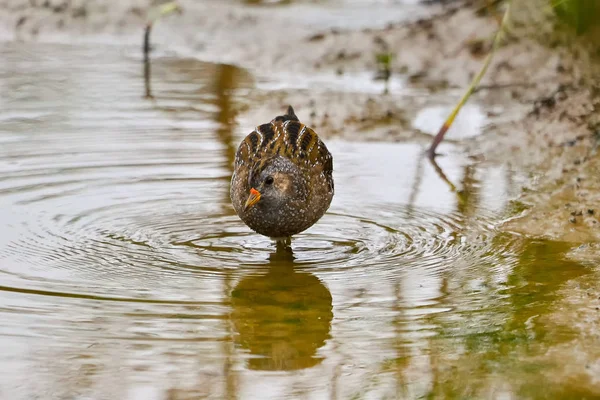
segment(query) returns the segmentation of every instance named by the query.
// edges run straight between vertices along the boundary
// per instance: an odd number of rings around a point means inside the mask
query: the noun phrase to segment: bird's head
[[[290,201],[305,199],[307,195],[308,183],[298,167],[290,159],[277,155],[278,156],[263,160],[252,169],[248,179],[250,188],[247,199],[244,206],[245,211],[255,206],[266,210],[270,209],[275,210],[286,205]]]

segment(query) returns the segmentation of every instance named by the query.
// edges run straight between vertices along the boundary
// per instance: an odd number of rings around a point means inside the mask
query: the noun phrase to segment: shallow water
[[[0,393],[3,398],[175,399],[190,398],[454,398],[555,395],[563,390],[535,373],[551,366],[535,359],[551,345],[568,341],[575,334],[568,329],[556,329],[537,321],[561,302],[559,290],[569,280],[589,273],[587,266],[564,259],[569,245],[528,239],[499,232],[494,225],[511,210],[510,196],[518,192],[521,175],[502,166],[476,164],[453,153],[439,160],[444,175],[459,188],[457,193],[423,157],[420,143],[369,143],[326,140],[334,156],[336,195],[329,212],[319,223],[293,240],[293,253],[277,251],[269,240],[251,232],[235,215],[229,201],[229,182],[234,149],[251,127],[238,124],[237,106],[250,103],[255,80],[246,72],[233,67],[190,60],[159,59],[153,66],[153,99],[145,98],[137,49],[124,47],[2,44],[0,63],[0,295]]]

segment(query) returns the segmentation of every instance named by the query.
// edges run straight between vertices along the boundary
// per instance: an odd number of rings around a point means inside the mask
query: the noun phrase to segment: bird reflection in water
[[[278,246],[276,251],[270,255],[268,273],[264,275],[244,277],[235,287],[232,292],[232,311],[231,318],[237,333],[236,344],[249,352],[252,356],[248,361],[248,368],[255,370],[295,370],[313,367],[324,359],[316,353],[330,337],[330,328],[333,315],[331,294],[327,287],[313,274],[296,270],[294,266],[294,257],[291,248],[284,246]]]

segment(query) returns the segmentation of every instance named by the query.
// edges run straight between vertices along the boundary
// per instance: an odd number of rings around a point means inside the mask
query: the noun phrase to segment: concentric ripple
[[[129,181],[117,179],[111,184],[100,182],[96,184],[70,181],[71,186],[81,184],[81,188],[40,197],[34,202],[27,201],[26,211],[11,214],[19,235],[7,238],[0,252],[5,260],[14,259],[16,265],[28,264],[37,269],[34,277],[64,275],[63,279],[79,287],[85,281],[99,282],[104,280],[118,282],[124,290],[134,290],[160,279],[176,280],[191,274],[199,278],[216,275],[245,266],[249,268],[269,268],[269,258],[276,249],[271,240],[256,234],[246,227],[232,211],[227,201],[228,176],[211,179],[158,179]],[[398,266],[416,265],[422,268],[439,268],[464,254],[474,243],[466,243],[459,217],[421,211],[415,216],[403,206],[381,207],[365,216],[336,212],[335,208],[312,228],[293,239],[294,262],[298,267],[318,269],[322,273],[362,274],[366,272],[377,274]],[[477,220],[478,243],[485,245],[485,227]],[[39,208],[31,206],[39,202],[44,206]]]
[[[169,153],[178,155],[167,159],[141,144],[128,152],[117,144],[104,153],[72,156],[57,154],[35,158],[42,165],[2,176],[2,199],[12,205],[6,225],[15,233],[3,236],[0,254],[5,263],[4,272],[15,274],[27,281],[27,287],[38,280],[43,287],[50,282],[62,291],[99,296],[108,294],[136,299],[140,288],[152,286],[155,299],[174,300],[183,285],[197,285],[196,279],[211,281],[245,268],[256,272],[271,269],[275,247],[271,240],[256,234],[246,227],[234,213],[228,199],[229,173],[217,156],[207,157],[201,161],[194,159],[197,153],[210,153],[208,148],[190,149],[187,143],[179,146],[169,143]],[[330,212],[312,228],[293,239],[294,263],[298,268],[313,269],[322,274],[343,274],[348,277],[370,274],[385,279],[407,268],[431,269],[430,273],[439,272],[458,259],[474,251],[483,252],[492,234],[484,218],[466,221],[458,212],[443,213],[391,203],[384,199],[372,199],[364,205],[361,200],[344,205],[343,201],[354,197],[350,190],[353,170],[336,174],[342,205],[334,203]],[[62,158],[60,168],[54,165],[56,157]],[[477,232],[477,238],[469,238],[469,232]],[[354,157],[360,149],[352,148]],[[158,160],[156,164],[141,160]]]

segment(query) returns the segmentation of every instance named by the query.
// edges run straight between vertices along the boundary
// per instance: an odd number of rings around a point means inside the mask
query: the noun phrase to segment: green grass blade
[[[478,74],[474,78],[458,103],[452,111],[434,138],[431,145],[427,151],[428,157],[432,159],[436,156],[436,149],[453,123],[456,117],[464,105],[468,100],[478,85],[485,74],[490,64],[493,57],[500,45],[503,31],[506,27],[509,18],[510,6],[510,2],[509,0],[500,26],[495,36],[491,50],[487,56]]]

